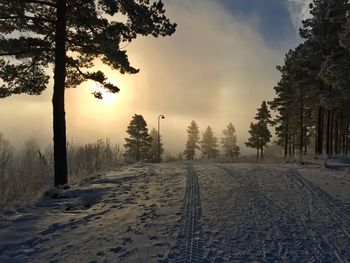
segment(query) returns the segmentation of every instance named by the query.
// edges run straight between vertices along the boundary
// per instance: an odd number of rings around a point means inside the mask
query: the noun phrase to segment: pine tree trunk
[[[334,116],[334,127],[335,125],[334,130],[334,152],[335,154],[339,154],[339,140],[340,142],[339,137],[339,122]]]
[[[260,152],[261,150],[261,159],[265,158],[264,157],[264,151],[262,146]]]
[[[333,145],[334,137],[334,111],[332,108],[331,112],[330,129],[330,139],[329,137],[330,141],[329,143],[330,147],[330,155],[333,155],[334,151],[333,152],[334,148],[334,143]]]
[[[140,158],[140,145],[139,138],[137,135],[136,140],[136,154],[135,158],[136,156],[136,161],[139,162]]]
[[[330,110],[327,110],[327,118],[326,135],[326,154],[329,155],[330,153],[330,130],[331,124],[330,126],[331,118],[331,114]]]
[[[300,109],[300,142],[299,153],[300,157],[301,157],[303,149],[304,135],[303,137],[304,129],[304,120],[303,105]]]
[[[343,135],[342,137],[343,137],[342,141],[344,142],[342,142],[343,146],[343,154],[346,154],[346,135],[347,121],[343,119],[342,124],[343,122],[343,127],[342,131]]]
[[[289,131],[289,124],[287,119],[286,129],[285,138],[284,154],[285,158],[287,157],[288,147],[288,143],[289,137],[288,139]]]
[[[347,157],[348,153],[349,139],[349,122],[347,119],[346,123],[345,127],[346,126],[345,141],[345,153]]]
[[[293,135],[292,138],[292,154],[294,158],[295,156],[295,135]]]
[[[323,153],[323,138],[324,124],[323,126],[324,118],[324,108],[321,106],[319,106],[318,113],[317,129],[316,144],[315,143],[316,152],[317,154],[322,155]]]
[[[289,138],[289,144],[288,142],[289,146],[289,158],[293,157],[292,156],[292,140],[293,139]]]
[[[256,159],[258,162],[259,158],[259,148],[257,148],[257,154]]]
[[[55,48],[55,58],[54,79],[53,96],[52,100],[53,108],[53,112],[54,156],[54,182],[55,186],[63,185],[67,184],[68,179],[67,172],[67,162],[66,139],[65,107],[65,83],[66,71],[65,67],[66,55],[65,47],[66,37],[66,0],[57,1],[57,18],[56,25]]]
[[[306,157],[307,153],[308,146],[307,141],[307,127],[304,127],[304,154]]]

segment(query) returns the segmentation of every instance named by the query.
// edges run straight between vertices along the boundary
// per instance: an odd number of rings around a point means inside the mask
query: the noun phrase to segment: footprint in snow
[[[115,253],[120,253],[125,251],[125,248],[120,246],[114,248],[112,248],[109,250]]]

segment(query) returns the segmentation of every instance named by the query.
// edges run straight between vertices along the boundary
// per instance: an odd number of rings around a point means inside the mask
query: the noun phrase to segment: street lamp
[[[163,119],[165,119],[164,115],[159,115],[158,118],[158,145],[157,150],[158,148],[157,153],[157,160],[159,164],[160,162],[160,118]]]

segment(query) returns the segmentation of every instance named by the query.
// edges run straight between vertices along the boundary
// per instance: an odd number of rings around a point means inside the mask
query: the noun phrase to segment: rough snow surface
[[[54,198],[47,196],[37,203],[2,212],[0,216],[0,262],[350,262],[350,174],[344,169],[330,169],[315,165],[298,166],[290,164],[247,164],[175,163],[156,165],[134,165],[96,177],[79,186],[55,193]]]

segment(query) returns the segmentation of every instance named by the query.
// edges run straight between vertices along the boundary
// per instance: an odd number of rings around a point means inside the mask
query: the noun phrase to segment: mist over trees
[[[286,54],[284,65],[276,67],[281,73],[281,79],[275,87],[276,98],[270,102],[271,108],[278,113],[276,120],[276,131],[279,144],[284,146],[285,156],[292,156],[296,147],[299,149],[299,154],[307,154],[309,145],[312,138],[314,145],[314,153],[319,155],[348,154],[349,143],[350,99],[349,87],[350,83],[350,50],[349,3],[345,0],[314,0],[310,6],[311,10],[311,17],[305,20],[299,34],[306,41]]]
[[[237,139],[236,132],[235,128],[232,123],[229,123],[226,129],[222,131],[223,135],[222,139],[221,137],[221,142],[224,156],[228,158],[236,158],[238,157],[240,153],[240,149],[238,145],[237,147]]]
[[[202,158],[209,159],[214,159],[218,157],[219,155],[219,150],[217,149],[218,145],[217,143],[218,139],[215,137],[211,127],[209,125],[203,134],[202,132],[202,138],[200,142],[200,147]]]
[[[159,162],[158,161],[158,150],[159,152],[159,161],[160,163],[163,159],[163,155],[164,151],[163,144],[161,140],[161,136],[158,133],[155,128],[152,128],[150,133],[151,141],[149,152],[149,161],[153,163]],[[159,145],[158,142],[158,138],[159,140]]]
[[[99,61],[122,73],[136,74],[139,70],[131,66],[126,51],[120,47],[134,40],[138,35],[167,36],[175,32],[176,24],[171,23],[166,16],[163,3],[136,0],[126,1],[88,0],[84,1],[58,0],[33,1],[29,0],[2,0],[0,4],[0,57],[0,78],[2,82],[0,88],[0,97],[4,98],[14,94],[26,93],[32,95],[39,95],[48,85],[50,76],[49,69],[53,69],[53,121],[55,186],[67,184],[67,171],[65,109],[65,88],[77,86],[86,80],[93,80],[110,92],[115,93],[120,89],[109,82],[107,76],[100,70],[91,69]],[[99,92],[94,92],[95,97],[101,99],[103,95]]]
[[[198,149],[200,149],[198,144],[200,139],[199,128],[196,122],[193,120],[188,127],[187,132],[188,136],[187,137],[186,147],[184,153],[186,159],[189,160],[193,160],[195,156],[197,148]]]
[[[218,159],[220,156],[228,161],[238,157],[240,153],[240,149],[237,143],[237,139],[235,127],[230,122],[222,132],[222,136],[219,140],[214,134],[213,130],[209,125],[206,129],[202,134],[200,139],[200,131],[199,127],[195,121],[193,120],[190,124],[187,129],[187,139],[184,152],[183,154],[187,160],[191,160],[195,159],[196,155],[196,150],[200,151],[202,159]],[[222,154],[220,154],[219,145],[219,141],[221,142]],[[183,159],[181,154],[179,159]]]

